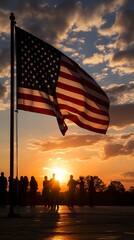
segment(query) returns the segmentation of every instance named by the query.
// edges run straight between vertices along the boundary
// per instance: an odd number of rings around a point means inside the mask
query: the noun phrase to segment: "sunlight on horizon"
[[[57,180],[61,183],[67,182],[66,181],[68,178],[69,174],[65,169],[61,168],[53,168],[51,169],[52,175],[54,172],[55,176],[56,180]]]

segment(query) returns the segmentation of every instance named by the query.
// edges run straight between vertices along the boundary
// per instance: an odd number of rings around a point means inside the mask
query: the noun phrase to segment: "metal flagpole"
[[[17,196],[17,206],[19,202],[18,203],[19,195],[19,185],[18,187],[19,181],[19,170],[18,155],[18,112],[17,107],[15,111],[16,113],[16,182],[17,194],[16,198]],[[17,89],[17,86],[16,87]],[[16,92],[17,94],[17,91]],[[17,100],[17,97],[16,98]]]
[[[11,49],[11,56],[10,60],[11,66],[11,78],[10,103],[10,170],[9,185],[10,203],[10,208],[8,216],[11,217],[15,217],[18,215],[14,213],[14,198],[13,200],[14,194],[13,184],[14,182],[14,34],[15,18],[14,13],[11,13],[10,19],[11,21],[11,41],[10,45]]]

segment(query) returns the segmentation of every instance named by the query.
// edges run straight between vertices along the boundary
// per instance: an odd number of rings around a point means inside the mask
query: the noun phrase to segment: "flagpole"
[[[14,13],[11,13],[10,19],[11,23],[11,34],[10,38],[11,40],[10,44],[11,56],[10,55],[11,70],[10,75],[11,73],[11,79],[10,96],[10,170],[9,185],[10,203],[10,208],[8,216],[11,217],[17,216],[16,215],[14,212],[14,198],[13,200],[14,194],[13,184],[14,178],[14,32],[15,18]]]

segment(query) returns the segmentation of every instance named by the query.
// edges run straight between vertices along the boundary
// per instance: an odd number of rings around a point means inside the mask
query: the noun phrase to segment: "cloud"
[[[40,11],[37,11],[39,7],[39,5],[37,9],[35,7],[34,10],[35,19],[34,21],[30,21],[34,16],[29,16],[29,20],[27,17],[23,24],[23,25],[28,26],[29,26],[29,30],[45,40],[51,42],[49,43],[54,43],[58,41],[59,40],[63,40],[67,38],[68,33],[72,28],[76,20],[77,12],[77,7],[74,1],[68,1],[64,1],[57,5],[55,8],[48,5],[41,5],[40,7]],[[29,7],[33,8],[33,1]]]
[[[105,14],[114,12],[118,10],[125,4],[126,0],[113,0],[109,1],[103,0],[100,2],[85,3],[78,1],[65,0],[61,2],[54,6],[47,1],[45,3],[35,0],[24,1],[22,2],[15,0],[13,4],[8,0],[7,0],[2,3],[0,8],[3,14],[2,13],[1,17],[4,25],[5,19],[9,11],[15,12],[18,25],[23,28],[55,46],[60,42],[68,38],[69,34],[73,31],[89,31],[95,27],[99,29],[106,21]],[[91,65],[95,64],[99,64],[108,61],[110,56],[105,54],[99,54],[95,53],[90,57],[84,59],[83,64]],[[85,38],[77,38],[72,36],[72,43],[74,42],[85,43]],[[66,47],[62,51],[74,53],[73,48]],[[104,51],[104,46],[98,44],[97,48]],[[7,71],[6,66],[5,68],[6,70],[1,74],[4,75]],[[117,18],[117,23],[120,22]],[[0,31],[5,31],[3,26],[3,30]],[[123,18],[120,16],[121,20]],[[9,33],[9,27],[8,30]]]
[[[0,100],[4,99],[7,91],[7,87],[3,84],[0,83]]]
[[[74,49],[69,47],[63,46],[62,47],[62,51],[67,52],[75,53],[74,52],[76,51]]]
[[[130,10],[128,5],[126,4],[127,9],[123,11],[124,10],[117,11],[116,16],[115,22],[114,23],[111,27],[107,28],[100,28],[98,31],[101,36],[102,36],[112,37],[111,44],[110,42],[107,46],[113,53],[113,57],[112,55],[111,60],[109,57],[109,67],[113,68],[112,73],[117,73],[121,75],[128,74],[130,74],[134,72],[134,52],[133,48],[134,44],[134,29],[133,25],[134,19],[134,9]],[[114,50],[116,50],[115,54]],[[127,3],[128,1],[125,2]]]
[[[79,38],[73,37],[70,39],[69,38],[69,43],[72,44],[76,43],[80,43],[84,44],[85,42],[85,38],[83,37],[80,38],[79,36]]]
[[[8,109],[10,105],[9,96],[9,92],[10,82],[11,81],[7,80],[6,81],[2,79],[3,80],[1,81],[5,83],[0,83],[0,110],[3,110],[1,111]]]
[[[112,143],[110,144],[111,143],[107,144],[104,148],[105,155],[104,159],[106,159],[120,155],[121,155],[122,148],[122,144],[116,143]]]
[[[114,140],[114,136],[113,139],[110,139],[110,142],[106,143],[104,147],[104,160],[114,157],[121,156],[126,156],[133,157],[134,155],[134,147],[133,149],[134,143],[134,134],[128,134],[124,136],[127,136],[127,139],[117,135],[115,139]]]
[[[68,149],[72,149],[92,145],[101,140],[102,136],[100,135],[85,135],[74,134],[66,136],[66,138],[62,138],[56,139],[55,138],[51,139],[48,141],[43,141],[39,140],[33,141],[29,143],[29,146],[33,146],[31,147],[37,149],[40,149],[40,151],[48,151],[59,150],[57,151]]]
[[[111,105],[110,110],[110,127],[112,127],[116,129],[120,129],[125,128],[132,125],[133,127],[134,123],[134,104],[126,104],[122,105]]]
[[[5,48],[3,48],[0,52],[0,77],[7,77],[8,76],[9,78],[9,62],[10,64],[9,59],[9,49]]]
[[[112,59],[111,63],[113,66],[120,65],[124,65],[125,63],[125,65],[129,63],[129,64],[133,64],[134,60],[134,49],[129,49],[131,50],[123,51],[122,51],[115,53]]]
[[[112,36],[116,35],[117,36],[115,39],[115,47],[121,49],[127,48],[128,45],[132,45],[134,42],[134,30],[133,26],[134,16],[134,12],[133,8],[132,10],[125,9],[127,10],[121,11],[117,11],[116,16],[116,18],[114,24],[109,28],[105,28],[99,29],[99,31],[100,35],[105,36]]]
[[[108,96],[110,100],[111,105],[112,104],[127,104],[128,102],[132,104],[133,104],[134,100],[134,82],[128,82],[128,84],[111,84],[104,88],[104,89]]]
[[[105,45],[99,44],[100,45],[96,45],[96,48],[101,51],[104,51],[105,49]]]
[[[90,58],[85,58],[83,61],[83,65],[97,65],[104,62],[105,60],[106,62],[105,55],[104,54],[96,53],[94,53],[93,56],[89,57]]]
[[[9,81],[5,81],[5,83],[3,84],[0,83],[0,110],[3,110],[8,109],[10,104],[8,96],[9,96]]]
[[[116,74],[116,73],[120,75],[118,76],[123,76],[129,74],[133,74],[134,70],[133,66],[118,66],[120,67],[117,66],[115,67],[110,71],[114,74]]]
[[[126,156],[129,158],[128,159],[133,157],[134,155],[134,135],[133,133],[123,134],[115,134],[111,135],[109,134],[105,136],[98,134],[91,135],[93,134],[82,135],[76,134],[69,135],[64,138],[63,137],[50,139],[46,141],[47,140],[33,140],[29,142],[29,146],[32,146],[33,150],[39,151],[42,153],[49,154],[50,159],[51,158],[51,154],[55,154],[58,153],[58,157],[59,156],[61,152],[66,157],[68,153],[72,155],[74,160],[81,161],[87,161],[92,159],[96,159],[97,156],[100,160],[108,160],[117,157]],[[82,148],[84,153],[84,155],[77,155],[77,153],[79,153],[80,148]],[[96,152],[94,149],[97,149],[97,154]],[[89,154],[92,153],[91,155]]]
[[[134,29],[133,25],[134,19],[134,10],[125,10],[127,11],[119,12],[121,13],[117,15],[117,17],[115,25],[113,26],[113,30],[118,31],[119,35],[117,39],[116,45],[118,45],[116,46],[120,48],[123,47],[121,48],[127,47],[128,44],[130,44],[134,43]]]
[[[41,37],[41,36],[45,39],[47,39],[52,42],[56,41],[58,39],[65,39],[68,32],[72,30],[75,31],[89,31],[93,27],[101,28],[99,27],[107,21],[103,17],[105,14],[113,12],[119,9],[125,2],[125,0],[110,0],[112,1],[103,0],[97,3],[93,2],[88,3],[88,2],[85,3],[78,1],[65,0],[60,2],[55,6],[48,1],[43,2],[38,0],[20,1],[15,0],[11,4],[11,1],[7,0],[1,3],[0,9],[1,15],[0,19],[3,27],[3,31],[7,31],[7,26],[9,20],[7,16],[11,11],[16,13],[17,23],[21,26],[26,28],[24,29],[30,30],[35,33]]]
[[[122,174],[125,178],[126,177],[134,178],[134,172],[126,172]]]

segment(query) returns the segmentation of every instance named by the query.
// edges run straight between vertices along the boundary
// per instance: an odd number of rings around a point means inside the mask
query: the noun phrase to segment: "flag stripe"
[[[74,115],[78,115],[79,117],[79,115],[82,117],[80,117],[84,123],[84,118],[86,121],[90,121],[91,124],[91,122],[93,123],[107,125],[108,123],[108,119],[104,120],[105,119],[98,118],[94,116],[90,115],[90,116],[84,112],[82,112],[79,110],[75,108],[65,105],[60,105],[60,106],[62,110],[61,111],[63,115],[63,111],[65,115],[71,115],[74,113]],[[69,114],[68,113],[69,110]],[[87,123],[88,125],[88,122]]]
[[[49,99],[44,97],[38,96],[37,97],[38,93],[39,92],[34,90],[33,93],[29,94],[25,93],[25,89],[27,93],[28,92],[27,89],[20,88],[21,93],[18,93],[18,107],[24,110],[24,106],[26,106],[26,111],[28,108],[29,110],[31,105],[31,110],[33,113],[34,109],[33,111],[34,107],[36,112],[40,111],[39,112],[44,114],[45,110],[47,112],[46,114],[54,116],[55,114],[51,105],[51,103]],[[91,122],[100,123],[106,125],[108,124],[108,117],[104,115],[104,116],[100,114],[92,113],[92,111],[89,112],[89,111],[84,112],[80,105],[76,104],[69,103],[69,102],[65,104],[64,102],[60,101],[59,104],[62,114],[66,115],[67,117],[68,110],[70,114],[74,113],[77,114],[83,117],[87,120]],[[83,103],[83,108],[84,106],[84,101]],[[81,120],[84,121],[84,120],[85,119]],[[22,104],[22,108],[21,106]],[[29,105],[29,109],[28,107]],[[90,116],[89,114],[90,112]],[[22,92],[23,91],[23,94]]]
[[[109,101],[105,93],[100,87],[94,80],[92,77],[87,74],[84,70],[79,67],[79,69],[77,69],[77,65],[75,62],[73,66],[72,64],[72,61],[67,61],[66,65],[64,62],[66,58],[65,56],[63,57],[62,58],[63,62],[61,62],[61,72],[69,74],[71,76],[72,74],[72,79],[74,79],[74,80],[80,82],[80,84],[82,84],[88,87],[89,85],[89,78],[90,80],[90,88],[94,90],[98,93],[100,98],[101,98],[105,101],[109,103]],[[62,77],[64,77],[63,75]],[[70,71],[71,70],[73,71]]]
[[[86,93],[86,96],[92,98],[93,101],[98,102],[107,107],[109,105],[105,100],[105,98],[103,101],[102,97],[103,96],[98,93],[100,92],[98,92],[91,88],[93,87],[91,85],[90,88],[84,85],[79,88],[76,88],[77,85],[77,78],[66,73],[60,72],[60,76],[62,80],[62,83],[59,83],[62,84],[64,84],[62,79],[73,80],[72,82],[75,81],[76,86],[74,88],[73,85],[75,84],[71,84],[71,82],[70,83],[70,85],[65,84],[67,86],[64,87],[64,85],[63,86],[63,88],[67,89],[72,92],[76,92],[76,91],[82,94],[84,93],[82,92]],[[69,81],[67,82],[68,84],[69,82]],[[58,87],[59,85],[58,83]],[[83,90],[84,88],[84,92]],[[62,86],[61,87],[62,89]]]
[[[67,107],[67,111],[70,109],[75,109],[80,111],[82,115],[82,112],[84,108],[86,109],[85,113],[89,116],[90,116],[99,120],[102,119],[100,120],[108,121],[109,117],[108,119],[108,116],[107,116],[90,111],[90,113],[88,108],[90,108],[90,107],[88,104],[86,108],[83,103],[83,107],[78,105],[79,104],[74,104],[71,102],[72,103],[68,102],[66,102],[61,100],[57,103],[59,103],[61,110],[66,110]]]
[[[77,116],[71,115],[73,116],[69,115],[65,118],[67,118],[75,123],[79,126],[85,129],[95,132],[105,134],[106,132],[106,128],[102,125],[101,124],[98,129],[98,125],[96,128],[95,125],[91,126],[91,125],[88,124],[90,123],[86,124],[81,121],[80,120]]]
[[[100,107],[102,112],[102,108],[105,113],[106,111],[107,113],[107,109],[106,107],[102,101],[103,100],[101,100],[97,98],[95,103],[92,98],[90,98],[89,94],[88,94],[84,91],[82,90],[84,89],[80,89],[73,87],[69,86],[60,82],[60,79],[57,86],[57,88],[56,93],[57,91],[57,97],[59,97],[59,94],[63,95],[64,100],[65,98],[66,97],[71,99],[72,97],[74,100],[75,101],[86,99],[87,102],[89,100],[92,105],[93,102],[94,107],[98,109],[100,109]],[[70,92],[72,93],[70,98]]]
[[[48,109],[44,108],[36,107],[36,104],[35,103],[31,105],[30,106],[31,101],[28,101],[28,103],[26,99],[23,103],[20,99],[18,102],[18,109],[26,111],[34,112],[42,114],[46,114],[48,115],[55,116],[54,112]]]
[[[76,108],[80,107],[83,110],[85,107],[85,110],[88,110],[92,112],[93,113],[97,113],[101,115],[107,116],[107,113],[106,115],[105,111],[100,110],[98,107],[98,106],[95,105],[94,102],[91,101],[87,99],[85,103],[85,98],[82,98],[80,95],[81,99],[77,99],[74,97],[78,95],[76,94],[72,94],[74,95],[73,97],[67,96],[66,97],[65,93],[62,94],[58,93],[57,96],[59,104],[62,103],[66,103],[68,106],[68,104],[71,105],[71,104],[75,106]]]
[[[96,126],[96,129],[102,125],[102,128],[106,129],[105,128],[105,124],[106,126],[108,122],[100,119],[101,120],[93,119],[94,118],[87,116],[84,112],[82,115],[77,109],[69,108],[69,106],[68,106],[66,111],[68,110],[70,111],[70,115],[66,114],[66,112],[62,111],[66,117],[67,118],[71,120],[72,119],[74,119],[79,118],[79,123],[80,121],[82,125],[83,124],[88,125],[90,120],[90,126],[94,127],[95,128]],[[44,108],[44,104],[39,102],[34,102],[31,100],[26,100],[28,99],[22,100],[19,99],[18,103],[19,109],[27,111],[36,112],[38,112],[43,114],[47,114],[53,116],[55,116],[54,112],[46,108]],[[77,117],[81,114],[81,118]],[[71,114],[72,112],[72,116]],[[74,114],[75,113],[77,114]]]
[[[67,98],[66,96],[66,105],[65,103],[65,99],[64,96],[66,95],[63,95],[61,99],[58,94],[58,101],[61,108],[62,109],[64,104],[64,109],[65,107],[65,106],[69,106],[81,110],[79,109],[83,110],[84,107],[87,108],[87,111],[90,115],[95,116],[100,119],[108,120],[107,119],[109,118],[105,115],[102,115],[102,112],[101,115],[99,109],[96,109],[88,104],[88,102],[86,102],[86,106],[84,101],[76,100],[78,99],[68,97],[68,99]],[[19,89],[20,93],[18,93],[18,99],[22,99],[23,101],[21,101],[23,105],[24,103],[24,99],[33,101],[33,103],[36,102],[40,102],[45,104],[48,105],[47,108],[51,108],[51,111],[53,108],[51,104],[51,101],[47,98],[45,98],[45,94],[43,97],[39,96],[37,96],[38,92],[39,91],[34,90],[33,93],[29,94],[26,88],[21,88]],[[40,91],[40,95],[43,95],[43,91],[42,94]],[[45,108],[45,105],[44,106]],[[91,111],[88,111],[89,110]]]

